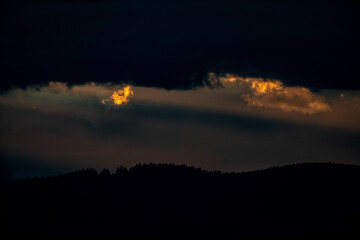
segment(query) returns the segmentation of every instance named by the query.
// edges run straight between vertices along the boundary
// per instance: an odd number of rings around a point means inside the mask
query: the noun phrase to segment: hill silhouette
[[[168,164],[139,164],[129,169],[120,166],[113,175],[106,168],[99,173],[94,169],[87,169],[51,177],[15,181],[1,187],[2,196],[1,205],[2,234],[9,233],[15,235],[36,234],[50,237],[62,235],[67,236],[102,236],[114,234],[115,236],[164,235],[175,237],[184,236],[202,236],[215,237],[253,235],[285,235],[296,236],[304,234],[353,234],[360,225],[360,198],[358,193],[360,180],[360,166],[325,163],[309,163],[275,167],[258,171],[239,173],[223,173],[219,171],[206,171],[198,168]]]

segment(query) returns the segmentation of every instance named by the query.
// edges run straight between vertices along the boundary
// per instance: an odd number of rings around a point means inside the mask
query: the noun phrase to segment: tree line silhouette
[[[114,234],[118,236],[146,234],[167,234],[173,237],[186,235],[197,236],[230,236],[283,234],[294,235],[310,233],[326,234],[355,232],[359,225],[360,207],[359,200],[360,166],[328,163],[309,163],[270,168],[258,171],[237,173],[225,173],[218,171],[209,171],[183,165],[163,164],[139,164],[131,168],[120,167],[112,174],[107,168],[99,172],[94,169],[85,169],[56,176],[13,181],[1,187],[1,213],[3,233],[20,234],[38,234],[48,236],[66,235],[70,233],[80,236],[109,235]]]

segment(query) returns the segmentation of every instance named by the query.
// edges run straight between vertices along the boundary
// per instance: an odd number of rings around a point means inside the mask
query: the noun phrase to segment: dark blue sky
[[[117,82],[130,81],[138,85],[171,88],[189,88],[203,84],[208,72],[224,73],[228,72],[257,77],[261,76],[283,79],[286,84],[306,86],[315,89],[326,88],[359,89],[359,81],[356,81],[359,66],[360,40],[358,28],[359,16],[359,9],[357,5],[342,1],[295,2],[281,1],[87,1],[15,1],[4,2],[1,8],[1,83],[3,90],[12,85],[23,86],[33,83],[60,81],[71,83],[96,82]]]

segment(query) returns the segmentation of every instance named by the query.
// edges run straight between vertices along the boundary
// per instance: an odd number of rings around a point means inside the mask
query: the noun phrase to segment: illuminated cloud
[[[146,108],[152,106],[163,106],[212,112],[271,119],[277,119],[289,122],[305,123],[311,125],[343,129],[360,130],[359,120],[360,116],[359,91],[333,90],[323,90],[315,94],[308,89],[301,87],[286,87],[281,81],[256,78],[244,78],[234,75],[218,76],[212,73],[211,78],[213,88],[201,87],[188,90],[168,90],[148,87],[132,86],[128,90],[128,101],[130,96],[133,104],[125,109],[129,110],[137,106],[142,106]],[[0,106],[10,106],[27,110],[51,113],[62,111],[84,117],[93,114],[95,108],[109,111],[115,110],[114,92],[120,96],[124,95],[118,89],[124,90],[127,85],[103,84],[91,82],[81,85],[69,85],[59,82],[51,82],[46,85],[29,86],[25,89],[16,89],[0,94]]]
[[[130,101],[129,98],[129,97],[133,96],[133,91],[131,86],[129,85],[128,85],[124,87],[124,88],[117,91],[114,91],[110,98],[101,100],[101,103],[104,104],[107,102],[112,100],[112,101],[115,105],[119,105],[128,103]]]
[[[229,82],[234,87],[234,82],[239,89],[240,89],[242,98],[251,106],[274,108],[278,108],[287,111],[293,111],[300,112],[304,114],[312,114],[320,112],[327,112],[332,110],[323,97],[312,93],[309,89],[302,87],[296,87],[284,86],[281,81],[272,79],[254,78],[246,78],[229,74],[222,76],[217,76],[213,73],[209,73],[209,82],[216,85],[220,84],[225,87],[228,87]]]
[[[44,88],[51,92],[55,93],[59,93],[65,91],[63,90],[67,90],[68,86],[67,88],[67,83],[59,82],[55,82],[51,81],[47,87]]]

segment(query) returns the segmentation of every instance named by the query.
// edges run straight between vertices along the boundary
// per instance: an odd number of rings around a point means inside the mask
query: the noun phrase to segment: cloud
[[[301,112],[305,114],[312,114],[320,112],[326,112],[331,110],[330,106],[326,102],[323,97],[317,96],[308,89],[301,87],[288,87],[279,91],[274,91],[269,93],[249,95],[244,96],[244,98],[248,103],[250,105],[262,107],[268,107],[277,108],[281,109],[285,111],[296,111]]]
[[[241,97],[247,102],[249,106],[254,106],[272,108],[277,108],[286,111],[293,111],[300,112],[304,114],[312,114],[320,112],[326,112],[331,111],[330,105],[326,102],[324,97],[317,95],[304,87],[285,86],[280,80],[243,77],[230,74],[226,74],[223,76],[217,76],[213,73],[209,73],[209,82],[215,83],[216,86],[220,84],[226,87],[236,87],[240,89]]]
[[[144,110],[148,107],[164,106],[213,112],[280,120],[295,123],[315,125],[322,127],[338,128],[351,130],[360,129],[360,114],[359,99],[360,93],[356,91],[335,90],[313,93],[304,87],[287,87],[278,80],[264,80],[260,78],[243,78],[233,75],[220,76],[213,74],[209,81],[218,82],[218,87],[210,88],[204,86],[189,90],[168,90],[157,88],[132,86],[133,95],[127,105],[122,105],[123,110],[129,111],[135,106],[143,106]],[[33,111],[56,112],[62,111],[67,114],[86,116],[91,115],[97,109],[120,111],[114,104],[102,104],[102,99],[109,99],[113,94],[128,85],[101,84],[92,82],[80,85],[69,85],[57,82],[51,82],[46,85],[30,86],[25,89],[15,89],[0,95],[0,104]]]
[[[133,87],[134,95],[128,104],[117,107],[110,104],[101,105],[101,99],[108,98],[116,90],[124,86],[91,83],[70,86],[54,82],[46,85],[15,90],[0,95],[0,108],[2,115],[0,126],[0,157],[6,157],[9,161],[18,160],[9,166],[14,168],[14,175],[20,176],[23,171],[22,167],[35,165],[30,170],[37,174],[38,166],[54,167],[54,172],[58,169],[76,169],[85,167],[108,168],[114,169],[120,165],[131,166],[139,162],[168,162],[192,165],[209,169],[216,169],[232,171],[250,170],[288,163],[311,161],[328,161],[352,163],[358,163],[359,126],[360,118],[358,92],[342,91],[344,98],[339,97],[339,91],[321,93],[330,99],[334,111],[315,114],[302,114],[298,112],[286,112],[271,108],[252,108],[238,94],[251,91],[253,81],[246,84],[238,85],[234,82],[224,82],[224,88],[211,88],[204,87],[185,91],[138,87]],[[267,87],[262,87],[266,93]]]
[[[113,94],[109,97],[111,98],[102,99],[101,102],[102,104],[106,104],[106,102],[113,102],[114,105],[120,105],[128,103],[130,101],[129,98],[134,95],[133,94],[132,86],[128,85],[124,87],[123,88],[113,92]]]

